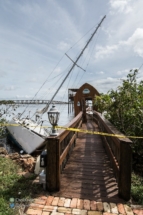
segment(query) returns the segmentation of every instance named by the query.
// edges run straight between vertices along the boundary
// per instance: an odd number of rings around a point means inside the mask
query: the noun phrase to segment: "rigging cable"
[[[37,95],[41,89],[45,84],[51,75],[54,71],[61,61],[63,59],[64,55],[63,55],[54,68],[51,72],[48,77],[41,86],[32,99],[33,100]],[[20,116],[17,118],[20,119],[20,118],[23,114],[26,110],[29,105],[29,103],[25,108],[23,112],[22,111],[22,115],[21,113]]]
[[[62,78],[64,74],[63,73],[61,77],[58,77],[60,78],[56,81],[57,84],[57,81],[58,81]],[[32,116],[31,118],[35,116],[36,115],[36,111]],[[55,86],[55,82],[54,84],[51,86]]]
[[[62,100],[63,101],[68,88],[71,80],[72,76],[73,73],[71,73],[69,77],[69,80],[64,94]],[[63,112],[63,110],[64,110],[66,103],[63,107],[61,106],[62,107],[61,112]],[[72,72],[73,72],[75,68],[74,68]]]
[[[70,52],[68,51],[70,50],[78,43],[91,31],[94,29],[92,28],[95,28],[98,24],[99,23],[96,24],[85,33],[79,40],[72,45],[72,46],[66,53]]]
[[[91,49],[93,50],[89,49],[88,55],[90,51],[92,53],[90,54],[88,62],[85,70],[87,70],[87,68],[91,59],[92,54],[94,50],[96,44],[99,37],[99,35],[98,33],[94,43],[91,48],[93,48]],[[77,87],[83,78],[85,74],[86,73],[83,73],[79,81],[76,85],[76,87]],[[99,29],[99,34],[100,32],[100,27]]]

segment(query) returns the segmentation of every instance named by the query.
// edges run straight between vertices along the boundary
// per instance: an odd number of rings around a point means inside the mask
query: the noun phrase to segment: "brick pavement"
[[[117,204],[109,202],[101,202],[91,201],[87,199],[81,199],[75,198],[69,199],[71,198],[57,197],[51,196],[45,197],[47,196],[41,196],[40,198],[34,199],[32,203],[26,208],[23,214],[28,215],[115,215],[119,214],[128,215],[143,215],[143,206],[132,206],[134,205],[129,206],[126,204],[119,203]]]

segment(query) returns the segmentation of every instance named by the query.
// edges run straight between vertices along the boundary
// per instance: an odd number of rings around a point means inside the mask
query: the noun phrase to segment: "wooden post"
[[[87,122],[86,111],[85,99],[83,97],[82,101],[82,105],[83,117],[82,115],[83,119],[83,122],[86,123]]]
[[[120,143],[120,156],[119,173],[119,180],[118,184],[119,188],[119,196],[126,200],[127,202],[130,198],[131,192],[131,179],[132,161],[132,152],[131,148],[130,143],[129,143],[125,141],[121,140]]]
[[[47,160],[46,177],[46,189],[49,191],[59,191],[60,189],[60,148],[59,139],[58,139],[54,137],[48,137],[47,140],[46,144],[47,146]]]

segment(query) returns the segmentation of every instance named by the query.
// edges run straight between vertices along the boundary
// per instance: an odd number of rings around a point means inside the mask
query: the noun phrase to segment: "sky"
[[[105,15],[106,17],[96,34],[75,67],[58,93],[55,100],[67,100],[67,93],[69,88],[78,88],[85,83],[88,83],[95,87],[101,93],[107,93],[110,89],[115,89],[122,83],[122,79],[125,79],[130,69],[140,68],[138,78],[138,80],[143,79],[143,20],[142,16],[143,0],[79,0],[4,0],[0,0],[0,99],[29,99],[33,98],[49,100],[57,89],[71,67],[72,63],[71,59],[75,61],[91,35]],[[68,58],[65,53],[70,57]]]

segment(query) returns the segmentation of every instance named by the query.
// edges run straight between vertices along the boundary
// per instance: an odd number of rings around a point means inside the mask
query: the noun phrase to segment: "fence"
[[[131,182],[131,172],[132,154],[131,145],[132,141],[130,139],[126,138],[121,138],[109,136],[101,136],[103,141],[104,146],[107,153],[111,162],[112,167],[118,184],[119,192],[119,196],[126,200],[130,200]],[[98,124],[99,128],[99,130],[106,133],[123,135],[107,120],[103,117],[102,117],[100,113],[94,111],[93,117],[94,121]]]

